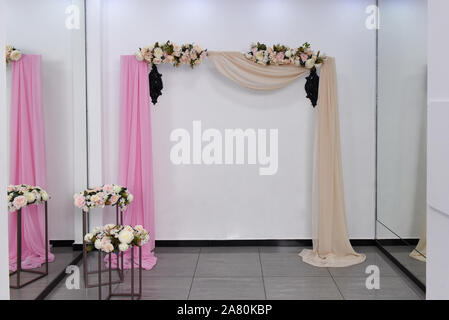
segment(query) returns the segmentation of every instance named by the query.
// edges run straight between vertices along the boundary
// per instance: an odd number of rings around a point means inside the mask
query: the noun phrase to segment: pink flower
[[[304,53],[301,53],[300,57],[303,62],[307,61],[308,59],[308,55]]]
[[[113,190],[113,186],[111,185],[104,185],[103,190],[104,191],[108,193],[111,193]]]
[[[184,63],[189,63],[190,61],[190,55],[187,53],[188,54],[184,53],[181,58],[181,62]]]
[[[111,196],[110,200],[111,204],[112,205],[116,204],[119,198],[120,197],[116,195],[112,195],[114,196]]]
[[[280,63],[284,58],[284,54],[283,52],[279,52],[278,54],[277,52],[276,58]]]
[[[27,200],[25,196],[19,196],[14,199],[13,204],[16,209],[17,210],[21,209],[21,208],[26,206],[27,204]]]
[[[85,203],[85,197],[81,195],[78,195],[75,199],[75,206],[79,208],[80,208],[84,207]]]

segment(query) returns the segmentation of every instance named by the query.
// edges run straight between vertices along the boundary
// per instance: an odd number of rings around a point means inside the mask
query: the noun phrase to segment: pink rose
[[[112,193],[113,189],[113,186],[108,184],[109,185],[104,185],[103,190],[104,191],[108,193]]]
[[[283,52],[279,52],[278,54],[277,52],[276,58],[280,63],[284,58],[284,54]]]
[[[184,53],[182,57],[181,56],[181,61],[184,63],[189,63],[190,61],[190,55],[185,53]]]
[[[14,199],[13,204],[16,209],[17,210],[21,209],[21,208],[26,206],[27,204],[27,200],[25,196],[19,196]]]
[[[112,195],[114,196],[111,196],[110,200],[111,204],[112,205],[116,204],[119,198],[120,197],[116,195]]]
[[[308,59],[308,55],[304,53],[301,53],[300,57],[303,62],[307,61]]]
[[[85,197],[81,195],[78,195],[75,199],[75,206],[79,208],[80,208],[84,207],[85,203]]]

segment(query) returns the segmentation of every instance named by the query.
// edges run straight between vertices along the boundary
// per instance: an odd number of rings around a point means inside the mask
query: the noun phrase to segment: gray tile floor
[[[49,275],[30,284],[20,289],[10,289],[10,300],[33,300],[56,278],[62,270],[65,270],[66,266],[77,256],[80,254],[80,251],[75,251],[70,247],[59,247],[55,248],[52,248],[51,251],[55,256],[55,260],[49,264]],[[32,274],[27,273],[23,273],[21,276],[24,282],[37,276]],[[16,275],[10,276],[10,282],[15,283],[16,279]],[[42,267],[35,270],[44,270]]]
[[[417,260],[409,256],[414,247],[407,246],[385,246],[384,248],[392,255],[414,275],[425,284],[426,282],[426,263],[422,261]]]
[[[222,247],[186,248],[161,248],[156,249],[158,263],[153,270],[143,272],[143,299],[189,299],[193,300],[210,299],[228,299],[232,300],[253,299],[257,300],[274,299],[424,299],[424,293],[409,280],[374,247],[359,247],[355,250],[367,254],[367,261],[360,265],[347,268],[317,268],[304,263],[297,254],[304,248],[294,247]],[[68,290],[63,282],[46,298],[51,299],[97,299],[98,288],[89,289]],[[365,268],[373,264],[380,268],[380,290],[368,290],[365,286],[366,277]],[[126,271],[124,284],[114,285],[113,290],[117,292],[129,290],[130,272]],[[102,291],[106,295],[106,286]],[[92,257],[93,264],[97,261]]]

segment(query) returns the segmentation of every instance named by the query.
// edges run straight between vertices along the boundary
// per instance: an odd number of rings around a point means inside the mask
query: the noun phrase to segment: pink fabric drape
[[[46,152],[42,97],[41,68],[41,55],[23,55],[20,60],[12,63],[12,84],[10,130],[10,184],[27,184],[46,188]],[[22,210],[22,269],[28,269],[37,268],[45,262],[44,206],[30,205]],[[17,270],[17,212],[9,213],[9,260],[10,270]],[[49,252],[49,261],[54,261],[54,256]]]
[[[134,196],[134,200],[124,215],[124,223],[133,226],[141,224],[149,232],[151,241],[142,247],[142,267],[149,270],[156,264],[157,258],[152,254],[155,246],[154,219],[153,173],[152,160],[152,147],[148,69],[148,65],[144,62],[140,62],[133,56],[121,56],[121,76],[119,142],[119,159],[118,180],[119,184],[126,186]],[[125,254],[125,268],[130,268],[130,249]],[[135,248],[135,263],[138,263],[138,252]]]

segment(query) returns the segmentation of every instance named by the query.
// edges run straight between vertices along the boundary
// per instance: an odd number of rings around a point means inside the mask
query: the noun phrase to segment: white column
[[[447,17],[449,10],[449,0],[428,0],[428,19],[429,23],[428,32],[428,145],[428,182],[427,243],[427,266],[426,273],[427,299],[449,299],[449,253],[448,249],[449,223],[449,199],[448,195],[449,185],[449,128],[449,61],[446,56],[449,49],[449,43],[446,36],[449,29],[449,21]]]
[[[6,188],[8,184],[9,176],[8,160],[9,152],[8,143],[9,135],[7,123],[8,119],[7,115],[6,94],[6,83],[5,42],[5,7],[4,0],[0,0],[0,194],[6,194]],[[6,199],[5,197],[0,198],[4,201],[0,201],[0,299],[4,300],[9,298],[9,261],[8,238],[8,215]]]
[[[87,125],[86,94],[86,90],[85,53],[85,41],[84,14],[80,14],[81,21],[80,26],[80,30],[72,30],[72,51],[73,89],[73,113],[74,147],[74,183],[73,187],[74,193],[86,189],[87,185],[87,135],[86,131]],[[82,215],[80,210],[74,208],[74,214],[73,218],[74,228],[74,239],[76,244],[82,244]],[[84,11],[84,0],[73,0],[72,2],[80,8],[80,12]]]

